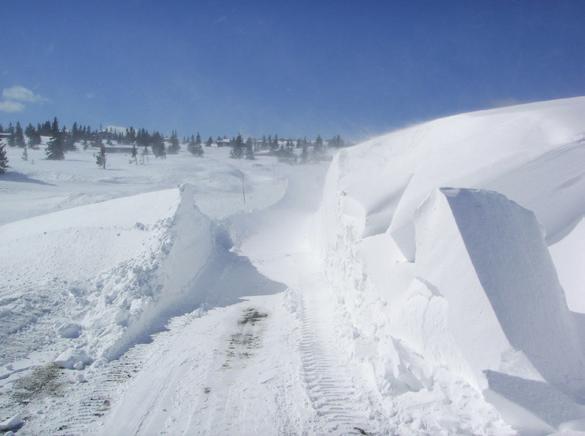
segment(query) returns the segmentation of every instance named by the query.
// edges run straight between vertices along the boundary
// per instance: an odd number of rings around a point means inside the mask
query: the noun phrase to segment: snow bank
[[[562,287],[565,291],[569,307],[573,311],[585,314],[585,220],[582,219],[569,234],[559,242],[550,247],[550,252],[556,267]]]
[[[414,404],[426,404],[425,392],[432,391],[436,402],[447,401],[452,405],[440,414],[474,422],[474,432],[505,431],[505,424],[498,424],[498,413],[519,429],[558,428],[565,421],[583,419],[585,411],[578,403],[585,403],[585,355],[582,341],[584,318],[568,309],[583,311],[582,221],[585,211],[585,98],[581,97],[453,116],[388,134],[338,153],[329,169],[319,215],[319,247],[328,278],[338,292],[340,308],[353,333],[350,343],[355,357],[364,362],[364,371],[370,371],[381,393],[394,398],[388,409],[407,409]],[[462,385],[483,393],[466,405],[455,405],[464,395]],[[567,407],[546,408],[561,396]],[[499,411],[494,414],[485,398],[489,398]],[[568,303],[562,285],[567,288]]]
[[[149,341],[151,334],[164,328],[171,317],[187,313],[196,309],[227,305],[239,301],[241,297],[275,292],[282,290],[282,286],[265,278],[257,272],[248,260],[231,252],[232,243],[226,231],[211,220],[197,208],[194,198],[194,186],[185,184],[181,188],[181,200],[169,227],[156,262],[149,274],[147,280],[153,289],[153,295],[124,332],[121,338],[104,352],[108,359],[117,358],[136,343]]]
[[[477,378],[481,380],[486,369],[500,370],[503,355],[511,348],[523,352],[544,379],[580,401],[585,402],[585,357],[573,314],[569,311],[553,264],[542,236],[541,229],[533,213],[519,206],[497,193],[471,190],[442,189],[434,194],[420,209],[416,223],[417,245],[416,275],[435,288],[449,303],[449,328],[459,348],[473,369]]]
[[[326,190],[326,202],[333,201],[341,194],[353,199],[352,211],[361,210],[362,237],[388,231],[396,241],[404,254],[410,260],[414,259],[414,234],[413,217],[416,209],[433,188],[444,186],[458,186],[493,189],[535,212],[539,221],[545,226],[548,242],[559,240],[575,224],[585,211],[585,200],[581,194],[585,188],[585,180],[582,169],[585,165],[585,96],[464,114],[436,120],[381,136],[339,153],[334,160],[328,177],[330,189]]]

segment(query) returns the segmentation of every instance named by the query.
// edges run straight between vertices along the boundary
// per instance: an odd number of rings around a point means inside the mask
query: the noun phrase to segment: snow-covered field
[[[486,435],[576,433],[585,428],[585,98],[574,98],[458,115],[403,129],[338,152],[331,163],[288,166],[266,156],[250,161],[229,159],[227,149],[208,149],[201,160],[185,153],[135,166],[123,155],[110,155],[108,170],[98,169],[91,151],[72,152],[61,163],[42,160],[43,150],[29,152],[29,162],[19,160],[20,150],[9,149],[12,171],[0,179],[0,428],[19,427],[18,434],[243,434],[482,434]]]

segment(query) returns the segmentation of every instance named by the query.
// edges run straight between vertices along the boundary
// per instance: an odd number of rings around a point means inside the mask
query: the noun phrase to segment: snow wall
[[[419,390],[439,368],[444,368],[490,398],[506,398],[494,403],[502,415],[518,429],[526,427],[526,415],[543,424],[538,431],[557,427],[566,420],[585,418],[585,371],[581,315],[570,311],[585,305],[579,262],[566,263],[566,259],[582,259],[585,248],[580,222],[585,212],[585,98],[580,97],[465,114],[441,119],[382,136],[338,153],[329,170],[320,211],[321,251],[328,277],[337,290],[355,332],[354,354],[371,365],[380,390],[394,393]],[[541,404],[563,395],[575,413],[552,412]],[[415,365],[396,352],[396,344],[423,359]],[[521,384],[512,396],[501,381],[507,376]],[[523,419],[510,418],[509,409],[521,408]],[[533,390],[546,385],[548,394]],[[566,295],[560,283],[571,286]],[[547,246],[552,246],[552,259]]]
[[[247,258],[239,256],[231,252],[232,242],[226,230],[216,224],[200,211],[194,201],[194,186],[187,184],[180,187],[181,198],[175,214],[170,223],[155,266],[148,279],[154,288],[154,297],[118,340],[104,353],[107,358],[112,359],[119,357],[135,344],[149,341],[152,334],[163,329],[170,318],[190,312],[196,309],[205,309],[236,303],[243,297],[277,292],[283,290],[283,285],[272,281],[260,274]]]

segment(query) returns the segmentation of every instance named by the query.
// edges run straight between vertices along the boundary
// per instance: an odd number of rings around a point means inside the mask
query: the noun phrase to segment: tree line
[[[96,165],[105,168],[107,152],[125,146],[133,161],[138,164],[139,152],[137,148],[141,148],[140,162],[144,163],[151,152],[156,158],[165,158],[167,154],[178,154],[182,147],[176,129],[166,138],[161,132],[131,127],[123,129],[115,128],[97,129],[75,122],[69,129],[55,117],[52,121],[47,121],[34,125],[30,122],[24,129],[20,122],[11,123],[5,128],[0,124],[0,139],[4,138],[9,147],[23,147],[22,159],[28,160],[28,147],[38,149],[43,142],[42,137],[48,137],[45,141],[45,155],[48,160],[63,160],[67,152],[76,149],[80,146],[87,150],[90,146],[97,150]],[[289,162],[306,162],[310,160],[318,160],[323,158],[327,147],[339,148],[348,145],[339,134],[326,141],[319,135],[313,141],[306,138],[281,138],[277,135],[265,135],[260,138],[250,137],[245,138],[240,134],[231,138],[218,136],[215,140],[211,135],[204,143],[199,133],[183,138],[182,143],[193,156],[203,156],[205,147],[231,147],[230,157],[237,159],[241,158],[254,159],[257,152],[275,155],[281,160]],[[0,142],[0,173],[4,172],[9,165],[4,144]],[[296,153],[294,149],[299,149],[301,153]]]

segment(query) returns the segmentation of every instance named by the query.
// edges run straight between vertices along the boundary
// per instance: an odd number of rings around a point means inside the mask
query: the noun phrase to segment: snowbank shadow
[[[575,420],[581,418],[585,412],[585,407],[579,405],[570,397],[551,385],[544,382],[524,379],[519,377],[509,375],[494,371],[485,371],[489,384],[490,389],[515,403],[545,422],[555,428],[565,422]]]
[[[49,186],[57,186],[55,185],[38,179],[32,178],[22,173],[17,172],[13,171],[9,171],[0,177],[0,181],[16,182],[23,183],[29,183],[42,185]]]
[[[233,244],[227,232],[222,229],[216,229],[214,250],[206,265],[182,292],[166,296],[146,311],[139,320],[130,326],[119,341],[103,354],[108,359],[117,359],[133,346],[137,344],[150,342],[153,334],[164,330],[170,319],[200,309],[207,310],[219,307],[223,307],[241,302],[244,297],[273,294],[281,292],[287,288],[284,284],[271,280],[260,273],[252,264],[248,258],[236,254],[231,251]]]

